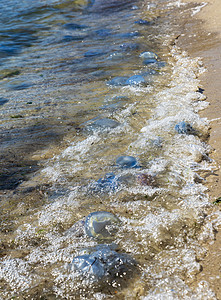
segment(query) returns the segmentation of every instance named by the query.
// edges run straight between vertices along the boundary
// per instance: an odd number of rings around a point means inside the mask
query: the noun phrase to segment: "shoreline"
[[[205,195],[203,186],[195,191],[188,188],[188,198],[190,194],[190,200],[182,203],[182,199],[186,198],[186,193],[183,197],[179,192],[180,183],[185,186],[185,182],[181,180],[173,174],[177,171],[176,167],[178,167],[178,173],[186,175],[187,180],[190,177],[185,173],[188,162],[192,162],[191,156],[193,151],[190,150],[183,154],[182,149],[189,145],[189,139],[183,139],[176,145],[176,136],[169,137],[165,142],[165,157],[160,155],[160,159],[163,158],[157,165],[154,160],[155,156],[151,157],[151,151],[161,151],[161,141],[156,138],[156,142],[159,146],[153,147],[148,145],[151,136],[146,138],[145,134],[150,128],[146,122],[152,110],[149,111],[149,104],[152,109],[152,103],[156,97],[157,102],[153,104],[153,115],[157,112],[161,113],[162,108],[172,114],[181,113],[187,109],[186,117],[189,111],[195,113],[194,108],[192,109],[191,97],[186,97],[189,91],[195,93],[200,97],[201,87],[203,94],[207,95],[208,101],[212,103],[216,99],[220,98],[213,98],[213,67],[211,64],[211,70],[200,76],[201,83],[199,88],[199,81],[197,77],[198,64],[191,66],[191,59],[188,57],[200,56],[204,57],[204,64],[207,70],[210,62],[210,55],[216,60],[218,53],[220,44],[216,34],[210,32],[210,34],[205,30],[201,33],[201,20],[191,16],[192,12],[195,7],[193,2],[185,6],[180,9],[180,2],[186,0],[173,0],[174,5],[168,6],[162,5],[162,20],[160,13],[159,24],[156,21],[156,30],[165,26],[166,36],[162,30],[162,36],[167,38],[161,40],[165,43],[165,51],[161,50],[170,63],[165,71],[165,75],[161,81],[160,76],[156,91],[153,90],[154,96],[149,101],[147,93],[140,95],[134,92],[134,95],[125,92],[119,93],[118,89],[112,93],[104,84],[105,78],[97,79],[95,85],[90,81],[82,85],[82,89],[76,89],[80,96],[73,96],[78,100],[82,100],[83,104],[79,105],[77,110],[70,110],[70,114],[68,108],[75,107],[76,103],[64,93],[64,101],[59,97],[66,89],[53,94],[46,93],[46,98],[42,99],[52,98],[53,104],[57,104],[54,110],[50,107],[45,109],[45,112],[50,111],[50,119],[52,124],[52,128],[58,127],[60,129],[52,132],[59,132],[64,131],[64,139],[57,137],[54,144],[50,143],[50,149],[41,145],[38,150],[27,153],[23,149],[24,155],[28,156],[31,162],[35,161],[43,172],[34,173],[34,178],[32,175],[21,183],[13,190],[3,194],[4,200],[2,214],[5,219],[4,227],[1,233],[2,241],[2,257],[4,265],[3,278],[3,283],[0,289],[6,298],[16,295],[20,298],[31,297],[34,299],[41,297],[57,298],[58,296],[67,298],[78,295],[84,297],[93,295],[93,286],[85,285],[82,289],[74,277],[74,272],[72,277],[64,266],[71,266],[71,262],[74,256],[79,255],[87,246],[90,250],[93,245],[97,245],[97,241],[88,240],[88,238],[82,231],[83,225],[82,221],[92,211],[106,211],[116,212],[119,217],[122,216],[125,226],[116,238],[116,245],[119,245],[119,251],[123,251],[131,255],[135,254],[138,261],[141,272],[136,273],[134,277],[134,282],[129,283],[125,282],[125,289],[119,287],[119,292],[108,288],[104,288],[101,295],[98,292],[98,298],[108,298],[116,297],[120,299],[130,297],[134,299],[145,298],[144,294],[148,293],[147,298],[172,297],[178,299],[189,298],[206,299],[217,299],[214,297],[209,297],[210,291],[207,287],[203,290],[201,282],[204,278],[209,283],[218,296],[220,284],[217,277],[220,272],[219,267],[219,254],[221,242],[221,238],[220,233],[216,234],[216,239],[220,242],[209,245],[212,239],[209,239],[202,245],[208,248],[208,256],[204,257],[204,250],[198,254],[198,248],[199,244],[195,238],[197,236],[197,229],[200,228],[194,220],[201,221],[206,214],[202,215],[202,219],[198,219],[198,212],[201,217],[201,206],[203,211],[207,211],[208,198],[212,202],[214,197],[218,197],[219,193],[219,183],[221,176],[218,171],[208,177],[203,173],[207,181],[207,185],[210,190],[210,199]],[[124,173],[116,169],[114,161],[125,149],[129,149],[129,154],[137,156],[141,158],[141,167],[143,156],[145,161],[146,152],[148,156],[147,163],[148,170],[154,170],[162,165],[163,172],[167,175],[167,182],[164,183],[164,174],[159,176],[159,184],[161,181],[163,187],[168,186],[165,192],[156,193],[151,191],[149,197],[149,191],[144,190],[145,194],[137,187],[137,180],[136,169],[130,178],[129,172],[128,189],[126,181],[125,187],[119,189],[119,195],[107,192],[107,195],[102,192],[96,196],[93,192],[93,182],[96,185],[100,180],[103,181],[104,172],[116,171],[116,178],[123,178]],[[100,110],[100,105],[111,104],[114,97],[123,97],[129,95],[128,100],[132,99],[132,105],[134,100],[141,104],[137,105],[136,110],[131,109],[131,113],[127,115],[126,113],[121,114],[121,107],[116,114],[112,111],[109,115],[120,122],[128,123],[128,131],[120,131],[119,136],[117,130],[113,135],[105,134],[103,139],[95,135],[90,140],[91,134],[86,135],[83,131],[81,136],[82,124],[89,124],[88,117],[91,123],[103,114]],[[217,138],[217,134],[214,130],[214,125],[221,123],[219,119],[219,110],[212,105],[200,113],[203,117],[216,120],[212,122],[211,137]],[[90,108],[89,97],[92,93],[93,89],[97,88],[97,82],[101,83],[98,90],[98,94],[94,93],[94,103],[98,102],[100,98],[96,95],[101,95],[101,104],[95,104],[90,114]],[[185,56],[186,60],[180,64],[183,66],[179,68],[179,59],[180,49],[187,50],[189,56]],[[47,69],[47,74],[51,72],[53,77],[48,76],[49,80],[59,79],[59,77],[53,75],[55,71],[52,63],[52,68]],[[125,72],[135,66],[129,62],[127,67],[127,60],[123,62],[122,68],[125,67]],[[220,163],[217,159],[221,158],[221,153],[213,151],[212,158]],[[145,129],[144,133],[145,138],[141,140],[139,131],[135,130],[140,128]],[[163,98],[158,100],[161,94],[162,89],[165,94],[165,103],[169,105],[162,105]],[[161,133],[161,129],[168,119],[166,117],[163,123],[159,122],[159,130],[155,132]],[[219,77],[217,68],[217,89],[216,93],[219,94]],[[201,192],[206,201],[204,206],[204,200],[196,198]],[[167,54],[167,50],[172,44],[172,50],[177,49],[177,53],[172,51]],[[176,157],[178,162],[181,154],[185,164],[181,163],[176,163]],[[65,72],[59,74],[67,75],[71,79],[74,74]],[[50,81],[52,89],[57,87],[55,81]],[[133,57],[128,56],[130,60],[136,62],[137,58],[134,54]],[[171,87],[168,83],[167,78],[171,72]],[[167,170],[167,160],[172,165],[171,169]],[[67,70],[69,64],[69,60],[65,53],[63,59],[67,59]],[[212,211],[219,209],[219,205],[213,205]],[[90,77],[90,65],[85,67]],[[206,139],[207,136],[205,132],[205,139],[200,140],[200,146],[202,141],[211,142]],[[158,115],[150,120],[158,122]],[[172,183],[174,178],[178,179],[174,187]],[[193,209],[196,204],[196,213],[192,213],[191,208]],[[35,69],[30,69],[30,74],[35,74]],[[179,208],[177,213],[175,209],[183,204],[184,208]],[[67,93],[74,90],[67,86]],[[110,74],[112,75],[112,65],[110,62]],[[203,272],[199,271],[201,263],[203,267]],[[44,116],[40,109],[38,116]],[[200,162],[202,156],[198,156],[197,162]],[[59,114],[52,115],[54,111],[59,111]],[[216,57],[212,55],[215,50],[217,51]],[[194,244],[189,244],[188,237]],[[39,131],[45,133],[41,126]],[[171,71],[173,65],[176,72]],[[46,84],[42,84],[43,92]],[[123,104],[123,109],[129,107]],[[66,62],[62,68],[66,69]],[[178,150],[174,150],[174,143]],[[152,194],[156,201],[152,201]],[[183,69],[187,69],[187,72],[182,72]],[[133,194],[133,185],[136,188]],[[43,68],[40,63],[38,68]],[[78,234],[78,224],[79,225],[80,231]],[[36,68],[36,64],[33,64],[33,68]],[[124,136],[128,132],[128,138]],[[11,277],[12,271],[15,276]],[[204,50],[200,49],[202,44]],[[146,125],[146,129],[144,128],[144,121]],[[211,264],[213,264],[212,270],[211,274]],[[196,271],[200,273],[195,276]],[[147,143],[147,150],[144,149]],[[154,36],[155,38],[155,31],[153,28]],[[219,107],[218,100],[216,106]],[[212,109],[210,114],[208,109]],[[215,280],[210,280],[212,276]],[[87,101],[83,102],[84,97]],[[128,145],[132,148],[130,151]],[[193,192],[194,198],[191,198]],[[84,275],[82,281],[84,284]],[[71,105],[67,105],[70,101]],[[198,118],[198,110],[196,114]],[[164,111],[162,114],[164,119]],[[115,149],[112,154],[113,147]],[[153,168],[151,168],[153,160]],[[164,168],[164,160],[166,164]],[[115,66],[113,63],[113,70]],[[210,74],[208,82],[207,79]],[[101,185],[101,192],[103,188]],[[30,136],[34,139],[33,135]]]
[[[208,192],[211,203],[221,196],[221,137],[221,103],[219,103],[221,96],[220,84],[221,80],[221,75],[219,71],[221,70],[221,19],[219,15],[221,11],[221,0],[207,0],[207,5],[203,5],[199,0],[182,0],[182,2],[189,3],[198,3],[201,7],[200,11],[195,14],[184,23],[184,33],[177,39],[176,43],[181,49],[186,51],[192,57],[201,57],[205,68],[206,72],[200,76],[200,80],[203,90],[202,90],[210,104],[207,108],[200,112],[201,117],[209,119],[211,127],[210,131],[210,135],[207,142],[212,148],[212,152],[210,156],[216,165],[216,170],[206,178],[205,184],[208,188]],[[200,281],[206,280],[213,291],[215,292],[217,299],[221,299],[221,277],[220,273],[221,269],[220,262],[221,258],[220,254],[221,244],[221,227],[219,227],[215,235],[215,240],[206,244],[207,254],[201,262],[202,269],[193,283],[193,287],[197,285]],[[215,212],[221,210],[220,204],[213,207]]]

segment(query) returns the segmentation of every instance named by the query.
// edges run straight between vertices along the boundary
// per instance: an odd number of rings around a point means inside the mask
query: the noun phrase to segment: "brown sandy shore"
[[[200,12],[185,21],[184,33],[177,39],[178,46],[187,51],[190,56],[195,57],[201,57],[207,70],[201,77],[201,83],[208,101],[211,104],[201,114],[202,117],[207,117],[211,122],[211,127],[210,136],[208,142],[212,147],[213,151],[211,154],[211,158],[215,160],[217,167],[215,174],[206,178],[209,191],[209,195],[212,202],[221,196],[221,116],[221,15],[221,0],[204,0],[208,4],[201,8]],[[197,276],[195,284],[202,280],[209,282],[211,288],[216,294],[217,299],[221,299],[221,227],[217,232],[215,241],[205,246],[208,249],[206,257],[201,262],[202,270]],[[204,1],[198,0],[182,0],[182,2],[187,2],[189,4],[194,2],[202,5]],[[221,210],[221,204],[214,206],[214,210]]]

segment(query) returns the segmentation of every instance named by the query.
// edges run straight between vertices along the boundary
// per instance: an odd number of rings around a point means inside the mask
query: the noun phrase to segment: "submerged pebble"
[[[196,130],[188,123],[184,122],[186,121],[183,121],[179,122],[179,123],[175,125],[175,131],[176,129],[177,133],[182,134],[187,134],[191,135],[192,134],[196,134]]]
[[[119,218],[117,217],[113,214],[109,212],[103,211],[96,211],[98,212],[93,212],[89,214],[86,218],[85,223],[85,231],[88,236],[91,237],[99,239],[108,239],[113,238],[118,229],[120,222]]]
[[[127,79],[126,84],[129,85],[135,85],[139,86],[143,85],[142,86],[146,85],[146,82],[143,76],[139,75],[135,75],[131,76],[131,77]]]
[[[91,253],[78,256],[74,258],[71,264],[71,269],[72,269],[80,273],[80,275],[94,283],[99,283],[103,282],[107,283],[108,281],[117,280],[122,280],[123,276],[127,276],[131,275],[131,274],[134,269],[136,265],[136,261],[127,254],[117,252],[113,250],[110,246],[106,245],[100,245],[87,251]]]
[[[123,168],[133,168],[138,166],[138,162],[137,162],[136,158],[135,158],[131,156],[121,156],[117,158],[116,162],[117,166],[119,166]]]

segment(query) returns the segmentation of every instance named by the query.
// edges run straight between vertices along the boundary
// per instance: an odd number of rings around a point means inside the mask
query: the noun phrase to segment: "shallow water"
[[[3,299],[81,299],[166,299],[216,299],[206,282],[201,282],[194,291],[189,287],[196,273],[200,271],[199,261],[205,253],[200,244],[212,237],[218,221],[211,223],[207,214],[211,206],[203,184],[208,173],[213,172],[214,166],[209,157],[210,149],[206,142],[209,126],[208,120],[199,117],[198,111],[206,107],[207,103],[199,87],[198,77],[204,70],[199,59],[191,59],[170,43],[179,30],[170,23],[173,14],[184,10],[179,1],[155,1],[151,2],[119,1],[18,1],[12,0],[3,2],[0,18],[1,38],[0,54],[1,169],[0,177],[1,203],[1,243],[0,294]],[[83,278],[70,267],[74,257],[102,243],[117,245],[117,253],[124,253],[137,262],[134,272],[126,274],[123,279],[117,277],[113,280],[97,284],[89,277]],[[86,216],[94,211],[108,211],[116,215],[122,223],[116,235],[108,241],[94,239],[86,235],[83,224]],[[133,168],[122,168],[116,160],[123,155],[135,157],[138,161]],[[146,50],[157,54],[157,62],[143,64],[143,58],[139,55]],[[184,121],[192,126],[195,132],[181,133],[176,130],[176,125]],[[134,75],[142,75],[141,85],[130,85],[128,79]]]

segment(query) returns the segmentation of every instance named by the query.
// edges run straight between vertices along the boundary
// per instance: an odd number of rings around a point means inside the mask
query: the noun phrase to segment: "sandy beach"
[[[221,174],[220,166],[221,164],[221,106],[220,102],[221,96],[220,84],[221,78],[220,72],[221,68],[221,20],[220,16],[221,8],[221,0],[207,0],[207,4],[200,1],[185,0],[186,3],[195,2],[199,3],[200,7],[200,11],[194,10],[192,14],[193,19],[189,19],[185,25],[185,32],[178,38],[177,42],[178,46],[187,51],[190,56],[195,57],[201,57],[204,65],[207,71],[200,78],[202,86],[203,92],[207,97],[207,99],[210,104],[207,109],[201,112],[201,116],[209,119],[211,124],[210,135],[208,141],[212,148],[211,158],[215,161],[217,167],[214,173],[206,178],[206,184],[209,190],[209,195],[212,202],[221,196],[221,184],[220,186]],[[202,270],[197,276],[195,284],[205,279],[210,285],[213,291],[215,291],[217,299],[221,299],[221,274],[220,276],[221,266],[220,262],[221,258],[220,254],[221,242],[221,228],[217,231],[215,241],[210,242],[206,247],[208,250],[206,256],[201,262]],[[220,203],[214,207],[214,211],[220,210]]]

